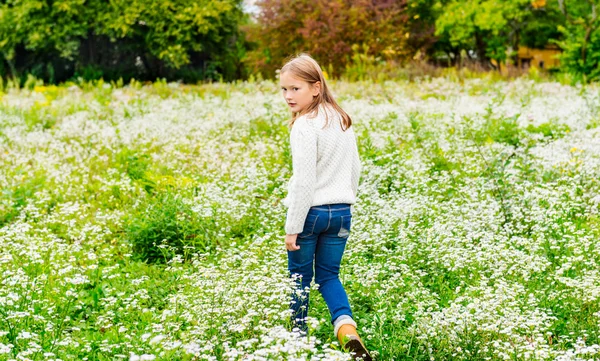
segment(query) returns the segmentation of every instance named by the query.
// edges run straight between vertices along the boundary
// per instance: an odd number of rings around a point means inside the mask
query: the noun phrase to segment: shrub
[[[173,187],[156,187],[154,195],[150,195],[139,207],[137,211],[126,218],[125,233],[126,239],[130,242],[135,259],[142,260],[153,263],[162,263],[172,259],[176,255],[180,255],[185,259],[196,253],[214,253],[220,248],[230,245],[235,245],[246,240],[265,230],[256,208],[259,204],[239,203],[240,209],[232,209],[229,203],[206,198],[192,198],[191,191],[193,187],[177,190]],[[256,202],[261,203],[259,198]]]
[[[193,212],[191,206],[187,204],[182,196],[171,192],[164,192],[155,197],[151,198],[142,206],[142,210],[128,219],[125,231],[127,238],[131,243],[134,256],[137,259],[152,262],[166,262],[176,254],[186,255],[193,249],[212,249],[210,226]]]

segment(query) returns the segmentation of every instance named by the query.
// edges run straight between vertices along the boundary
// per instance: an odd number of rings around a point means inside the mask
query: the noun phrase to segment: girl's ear
[[[320,92],[321,88],[321,84],[320,81],[318,81],[313,84],[313,96],[318,96]]]

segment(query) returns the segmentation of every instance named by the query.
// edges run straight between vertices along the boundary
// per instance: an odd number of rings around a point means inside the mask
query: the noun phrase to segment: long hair
[[[352,125],[352,121],[349,115],[339,106],[328,88],[321,68],[315,60],[307,54],[303,53],[294,57],[285,64],[280,70],[280,74],[288,72],[293,76],[312,85],[320,81],[321,87],[319,94],[314,98],[312,103],[303,111],[303,114],[318,114],[319,109],[319,105],[323,104],[332,106],[341,116],[341,125],[344,132]],[[295,121],[301,114],[297,112],[292,112],[292,118],[289,124],[291,128]],[[327,112],[325,112],[326,121],[325,126],[329,123],[329,119]]]

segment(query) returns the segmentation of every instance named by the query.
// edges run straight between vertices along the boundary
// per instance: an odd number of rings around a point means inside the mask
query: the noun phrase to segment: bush
[[[211,236],[210,225],[196,214],[182,196],[171,192],[165,192],[151,199],[142,206],[142,211],[129,218],[125,230],[127,238],[131,243],[135,258],[149,262],[166,262],[177,254],[183,255],[186,259],[188,254],[194,253],[190,250],[209,250],[215,248]]]
[[[189,194],[193,187],[189,187],[185,190],[176,188],[172,186],[156,187],[154,196],[148,196],[147,200],[140,205],[139,210],[126,218],[125,234],[127,241],[131,243],[134,258],[152,263],[165,263],[177,254],[188,260],[194,253],[215,253],[218,249],[229,245],[234,246],[249,239],[264,230],[261,220],[256,209],[257,204],[243,203],[240,209],[232,209],[227,203],[203,198],[194,198]]]

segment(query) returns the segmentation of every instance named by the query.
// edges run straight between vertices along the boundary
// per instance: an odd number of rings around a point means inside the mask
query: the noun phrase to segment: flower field
[[[285,207],[281,204],[291,172],[288,111],[275,83],[267,81],[187,86],[162,82],[146,85],[134,82],[124,87],[101,83],[6,90],[0,97],[0,360],[348,360],[333,334],[326,306],[316,288],[311,290],[310,331],[308,339],[289,332],[288,296],[292,282],[287,276],[287,257],[284,245]],[[330,83],[342,107],[353,117],[363,168],[351,232],[340,275],[365,342],[377,360],[600,360],[600,87],[576,87],[524,79],[505,81],[440,78],[418,82]]]

